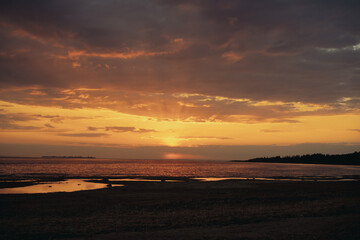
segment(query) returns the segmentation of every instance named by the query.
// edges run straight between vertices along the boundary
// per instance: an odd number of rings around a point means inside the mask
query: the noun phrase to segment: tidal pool
[[[179,180],[165,179],[154,179],[136,178],[110,178],[109,181],[109,183],[116,182],[163,182],[161,181],[168,182],[184,182],[183,180]]]
[[[105,188],[109,186],[104,183],[97,183],[89,182],[84,179],[67,179],[69,180],[52,182],[41,183],[34,185],[21,187],[7,188],[0,189],[0,194],[28,194],[43,193],[66,192],[72,192],[86,190],[91,190]],[[119,184],[112,184],[112,186],[123,186],[125,185]]]
[[[192,179],[204,182],[214,181],[233,180],[254,180],[273,181],[358,181],[358,179],[348,178],[336,178],[316,177],[308,177],[288,178],[258,178],[260,177],[254,178],[250,178],[236,177],[224,178],[210,177],[208,178],[192,178]]]

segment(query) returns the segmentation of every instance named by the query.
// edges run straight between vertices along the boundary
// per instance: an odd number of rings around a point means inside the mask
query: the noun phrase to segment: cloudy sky
[[[0,155],[24,156],[55,155],[91,155],[99,157],[140,158],[186,158],[245,159],[250,157],[321,152],[326,153],[340,153],[360,150],[360,1],[356,0],[235,0],[111,0],[107,1],[95,0],[2,0],[0,7]]]

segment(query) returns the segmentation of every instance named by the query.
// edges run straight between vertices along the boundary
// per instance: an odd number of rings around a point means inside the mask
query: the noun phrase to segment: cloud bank
[[[310,138],[320,142],[358,142],[360,107],[360,2],[356,0],[337,1],[333,0],[259,0],[255,1],[237,0],[129,0],[117,1],[83,0],[74,1],[68,0],[2,0],[0,4],[0,80],[0,127],[12,141],[24,142],[21,133],[38,132],[38,143],[47,142],[47,137],[58,137],[62,141],[79,138],[94,142],[100,139],[108,144],[123,143],[128,138],[133,145],[173,145],[181,143],[200,145],[233,144],[245,135],[252,143],[264,141],[278,143],[286,136],[294,143],[312,142]],[[95,112],[101,112],[107,116],[97,116]],[[53,139],[58,145],[65,142]],[[195,152],[183,154],[202,155]]]

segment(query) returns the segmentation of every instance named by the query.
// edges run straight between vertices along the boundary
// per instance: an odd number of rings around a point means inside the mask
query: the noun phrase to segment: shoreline
[[[208,182],[229,181],[252,182],[303,182],[332,182],[355,181],[360,181],[360,175],[348,175],[335,177],[333,176],[301,176],[297,177],[285,176],[261,177],[179,177],[157,176],[90,176],[86,177],[82,176],[48,176],[44,177],[38,176],[18,177],[9,175],[0,177],[0,189],[9,188],[15,188],[38,185],[39,184],[60,182],[68,180],[82,180],[88,182],[108,184],[124,184],[130,182],[180,182],[184,183],[195,182]]]

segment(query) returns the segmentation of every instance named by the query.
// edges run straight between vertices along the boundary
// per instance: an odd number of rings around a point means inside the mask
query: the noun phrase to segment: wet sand
[[[360,239],[360,182],[307,182],[226,180],[213,182],[140,182],[132,181],[126,182],[125,186],[85,191],[61,193],[0,195],[0,239]]]

